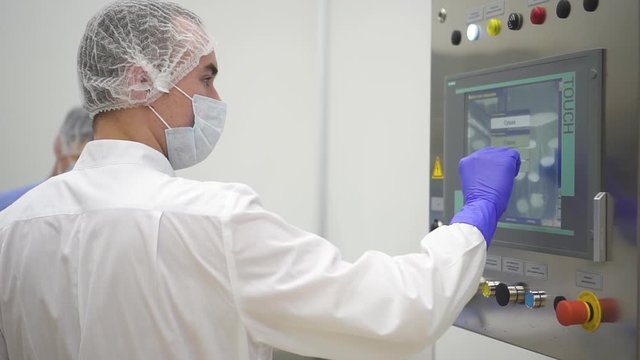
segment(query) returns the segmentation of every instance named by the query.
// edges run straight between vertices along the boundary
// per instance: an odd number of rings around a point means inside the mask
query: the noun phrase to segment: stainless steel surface
[[[584,11],[581,1],[573,1],[570,16],[560,20],[555,14],[556,1],[543,1],[536,5],[547,7],[547,19],[543,25],[532,25],[529,19],[531,8],[526,1],[506,1],[504,14],[496,16],[505,23],[512,12],[522,13],[525,23],[519,31],[504,29],[499,36],[490,37],[485,34],[476,42],[469,42],[465,37],[459,46],[451,45],[451,34],[455,29],[465,33],[470,9],[486,5],[491,1],[462,0],[456,1],[432,0],[432,26],[431,147],[430,161],[433,166],[437,155],[445,162],[459,160],[443,158],[443,141],[463,141],[463,139],[443,139],[444,76],[596,48],[605,48],[604,78],[602,176],[603,191],[609,194],[609,231],[606,248],[607,259],[601,262],[492,245],[489,251],[491,256],[519,259],[526,263],[544,264],[547,272],[544,278],[527,277],[495,270],[485,270],[485,279],[512,284],[523,282],[531,289],[545,291],[551,300],[560,295],[574,300],[582,290],[589,288],[600,298],[613,299],[619,304],[619,315],[616,322],[603,324],[591,334],[579,326],[564,327],[559,324],[552,305],[531,309],[518,305],[499,307],[494,298],[474,297],[456,322],[457,326],[537,352],[560,359],[639,359],[638,308],[640,261],[638,246],[638,175],[640,163],[638,154],[639,120],[638,112],[639,88],[640,3],[636,0],[616,0],[602,1],[594,12]],[[443,197],[443,179],[430,181],[431,197]],[[442,7],[447,9],[447,20],[441,24],[435,16]],[[439,209],[432,209],[430,216],[448,222]],[[484,31],[488,20],[478,22]],[[444,173],[445,181],[450,174]]]
[[[606,261],[607,227],[607,192],[599,192],[594,198],[594,214],[593,237],[593,250],[594,248],[593,259],[594,262],[602,262]]]

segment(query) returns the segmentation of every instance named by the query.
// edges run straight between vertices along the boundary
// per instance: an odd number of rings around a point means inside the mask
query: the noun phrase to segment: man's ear
[[[131,67],[127,70],[128,74],[128,88],[131,89],[129,95],[129,99],[136,101],[143,101],[147,99],[152,86],[152,83],[146,71],[141,67],[136,65]]]

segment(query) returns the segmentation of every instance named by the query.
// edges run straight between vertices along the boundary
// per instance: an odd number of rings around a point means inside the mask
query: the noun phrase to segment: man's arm
[[[225,243],[230,276],[236,301],[245,325],[255,341],[298,354],[325,358],[402,359],[420,351],[427,345],[434,342],[453,322],[469,299],[476,293],[485,258],[486,246],[482,234],[474,226],[463,224],[442,227],[427,235],[421,242],[423,252],[394,257],[375,251],[366,252],[352,264],[342,260],[338,249],[326,240],[288,224],[276,215],[265,210],[260,206],[256,196],[247,190],[225,227]]]

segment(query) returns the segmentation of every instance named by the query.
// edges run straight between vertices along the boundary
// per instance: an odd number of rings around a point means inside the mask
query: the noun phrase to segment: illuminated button
[[[525,304],[529,309],[539,308],[544,306],[546,301],[547,295],[545,291],[527,291],[525,294]]]
[[[501,306],[505,306],[511,303],[521,304],[524,303],[525,288],[521,285],[509,286],[501,282],[496,288],[495,294],[497,303]]]
[[[481,30],[480,31],[480,26],[476,24],[469,24],[467,28],[467,37],[469,41],[475,41],[479,39]]]
[[[556,316],[561,325],[565,326],[586,324],[589,321],[592,315],[591,307],[586,302],[578,300],[572,301],[568,300],[558,302],[556,309]]]
[[[564,19],[568,17],[571,11],[571,5],[569,1],[567,0],[562,0],[558,2],[556,9],[556,14],[559,18]]]
[[[540,25],[544,23],[546,19],[546,10],[545,8],[540,6],[536,6],[531,10],[530,19],[530,20],[533,24]]]
[[[501,30],[502,23],[499,19],[493,18],[488,21],[487,26],[487,33],[492,36],[496,36],[500,34]]]
[[[512,30],[520,30],[523,24],[523,15],[519,13],[511,13],[509,16],[507,24],[509,29]]]
[[[499,283],[498,281],[485,281],[482,285],[482,295],[487,298],[494,296],[495,296],[496,288]]]

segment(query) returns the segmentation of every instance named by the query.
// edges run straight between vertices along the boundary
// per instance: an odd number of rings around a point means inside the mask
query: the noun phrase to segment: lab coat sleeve
[[[238,187],[238,200],[229,204],[223,230],[231,283],[241,318],[255,341],[298,354],[333,359],[403,359],[431,344],[451,325],[464,306],[476,293],[486,254],[486,245],[481,233],[472,225],[462,224],[440,227],[421,240],[422,253],[392,257],[379,252],[368,251],[352,264],[342,260],[338,249],[325,239],[291,226],[276,215],[263,209],[256,195],[247,187]]]

